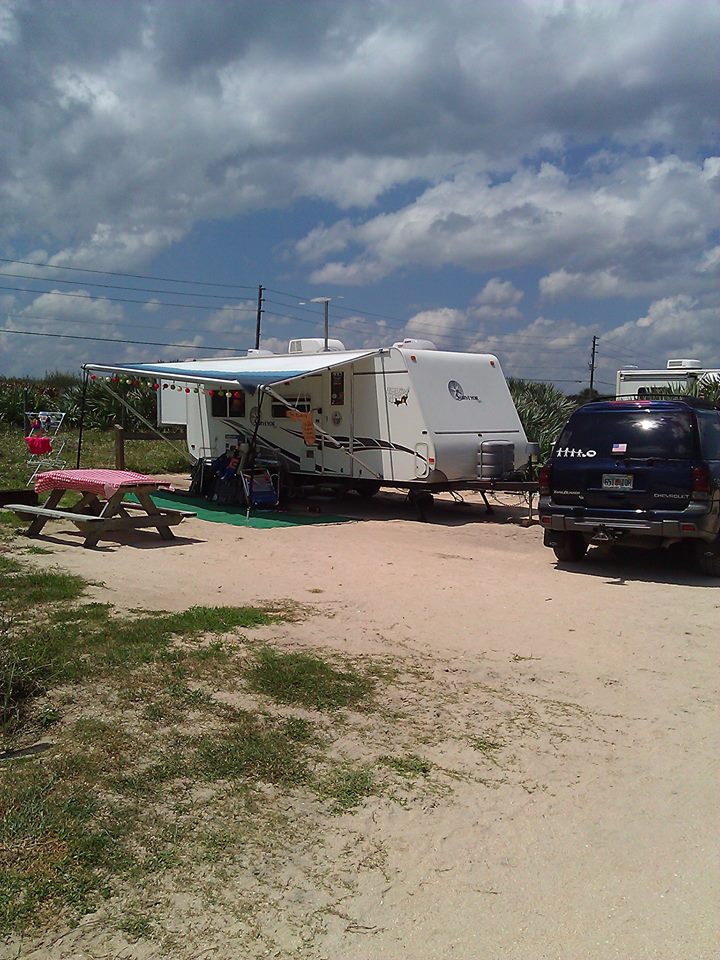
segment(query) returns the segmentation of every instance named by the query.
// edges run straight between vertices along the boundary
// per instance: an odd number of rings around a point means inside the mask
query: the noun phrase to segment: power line
[[[105,296],[101,297],[92,297],[77,293],[67,293],[59,291],[42,291],[12,286],[0,285],[0,289],[22,292],[37,295],[46,295],[80,299],[86,302],[93,300],[104,300],[110,302],[129,303],[145,305],[150,301]],[[233,306],[229,305],[216,307],[198,304],[175,303],[164,301],[157,301],[161,305],[189,309],[219,312],[226,310],[235,310],[241,312],[255,312],[255,306]]]
[[[0,336],[7,334],[13,334],[42,337],[114,343],[138,345],[148,345],[164,347],[175,347],[194,350],[199,348],[197,344],[165,343],[150,341],[140,341],[124,339],[74,335],[10,329],[0,328]],[[245,352],[247,348],[229,347],[224,347],[216,345],[202,345],[202,347],[219,350],[223,352]]]
[[[187,292],[154,288],[144,288],[132,287],[116,284],[108,284],[89,281],[37,276],[29,276],[25,274],[18,274],[2,271],[0,277],[7,277],[32,281],[80,286],[96,287],[105,289],[124,290],[135,292],[154,293],[177,295],[181,295],[189,297],[199,297],[210,299],[228,300],[228,296],[215,294]],[[53,292],[51,291],[36,291],[40,292]]]
[[[128,322],[123,319],[115,320],[100,320],[79,318],[57,317],[52,317],[24,314],[17,314],[7,313],[8,318],[17,321],[24,321],[28,320],[42,322],[60,323],[81,324],[97,326],[120,326],[127,328],[146,330],[156,330],[160,331],[165,328],[149,323],[136,323]],[[204,331],[196,325],[192,327],[178,325],[172,327],[171,331],[186,331],[202,334],[215,331]],[[0,332],[4,329],[0,326]]]
[[[230,283],[203,281],[192,279],[188,280],[147,275],[140,275],[78,267],[63,266],[47,263],[41,263],[0,257],[0,262],[20,264],[60,270],[89,273],[101,275],[123,277],[133,279],[153,280],[162,282],[181,283],[192,285],[213,286],[227,287],[233,289],[243,289],[254,290],[256,286]]]

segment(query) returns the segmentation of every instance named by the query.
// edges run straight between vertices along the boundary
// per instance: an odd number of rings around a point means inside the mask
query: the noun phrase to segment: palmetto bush
[[[84,424],[89,428],[108,429],[115,423],[124,422],[128,428],[144,430],[146,428],[142,421],[127,410],[123,413],[123,406],[98,383],[90,382],[86,389]],[[112,389],[126,399],[128,403],[152,424],[156,424],[156,394],[151,384],[143,382],[136,386],[111,384]],[[82,384],[78,383],[66,389],[60,399],[60,409],[65,411],[68,424],[74,426],[79,424],[82,399]]]
[[[56,409],[59,396],[59,390],[40,381],[29,381],[18,379],[12,379],[0,378],[0,422],[8,424],[23,425],[23,415],[25,410]]]
[[[577,408],[577,403],[552,385],[516,379],[509,379],[508,383],[510,391],[528,440],[540,444],[541,452],[541,460],[546,460],[556,440],[570,415]]]
[[[66,412],[66,426],[75,426],[79,424],[82,399],[82,383],[76,378],[69,378],[70,382],[63,385],[50,385],[46,380],[13,380],[0,378],[0,423],[17,426],[24,426],[23,411],[45,409]],[[87,386],[84,423],[88,428],[108,429],[115,423],[124,422],[127,427],[133,429],[146,429],[141,420],[127,411],[123,412],[123,406],[98,383],[90,381]],[[147,420],[156,424],[156,394],[150,383],[142,382],[138,385],[110,384],[113,390],[121,395]]]

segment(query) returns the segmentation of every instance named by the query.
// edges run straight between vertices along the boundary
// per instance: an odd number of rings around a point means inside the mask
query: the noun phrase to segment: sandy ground
[[[489,519],[477,505],[441,504],[429,523],[419,523],[398,498],[382,497],[365,508],[358,500],[346,501],[363,519],[348,524],[257,530],[192,521],[182,524],[182,538],[169,545],[148,533],[89,552],[57,524],[45,529],[57,538],[53,553],[62,567],[107,584],[103,596],[119,606],[178,609],[195,604],[239,604],[287,598],[311,604],[318,611],[304,622],[279,628],[295,643],[359,654],[388,656],[423,667],[427,694],[417,700],[418,725],[432,731],[426,751],[434,763],[459,772],[476,761],[465,734],[491,730],[511,743],[502,763],[487,763],[486,777],[455,776],[452,789],[399,805],[377,797],[356,812],[335,819],[322,844],[288,859],[282,893],[260,918],[264,931],[256,952],[248,953],[222,905],[198,919],[178,900],[176,928],[194,930],[195,940],[179,957],[294,956],[337,960],[462,958],[466,960],[709,960],[718,956],[718,639],[720,584],[695,575],[670,557],[641,554],[611,560],[592,552],[584,564],[559,570],[537,527],[518,526],[519,509],[505,506]],[[36,957],[156,957],[154,946],[103,940],[82,928],[55,946],[19,954]],[[333,866],[316,882],[321,862]]]

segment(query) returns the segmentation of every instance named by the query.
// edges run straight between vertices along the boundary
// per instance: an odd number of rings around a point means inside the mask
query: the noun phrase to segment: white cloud
[[[320,0],[287,5],[261,4],[134,2],[88,4],[45,4],[39,17],[35,2],[5,4],[0,22],[0,104],[3,108],[0,232],[10,239],[43,233],[52,248],[63,248],[62,261],[127,269],[178,241],[198,221],[288,205],[303,197],[323,198],[341,209],[368,207],[395,185],[446,182],[447,213],[465,206],[452,196],[458,167],[471,161],[478,170],[514,170],[522,157],[562,152],[565,146],[607,143],[641,149],[657,143],[691,157],[716,134],[716,62],[720,15],[712,2],[583,4],[522,2],[419,4],[414,0],[380,0],[373,4],[341,4]],[[419,262],[412,243],[401,243],[393,221],[379,260],[317,268],[320,279],[346,274],[364,283],[395,268],[387,247],[395,247],[402,262]],[[463,231],[440,211],[432,220],[440,263],[454,255],[450,235]],[[527,224],[531,212],[507,208],[505,216]],[[359,242],[377,246],[370,223]],[[421,217],[430,195],[417,208]],[[609,204],[611,223],[619,215]]]
[[[504,281],[499,278],[495,277],[489,280],[485,285],[483,289],[474,299],[474,303],[484,306],[506,307],[516,305],[523,299],[524,295],[523,291],[519,290],[509,281]]]
[[[382,213],[351,228],[345,220],[339,240],[359,253],[344,263],[333,261],[313,272],[315,281],[356,284],[391,274],[401,266],[438,268],[454,264],[478,271],[515,268],[532,264],[553,268],[541,281],[541,290],[547,297],[582,293],[585,288],[594,296],[635,296],[639,291],[658,295],[693,274],[697,285],[709,282],[695,269],[720,222],[720,192],[708,171],[712,166],[670,156],[658,161],[650,158],[628,159],[611,172],[568,174],[546,162],[538,171],[525,167],[500,184],[468,165],[453,177],[425,190],[417,199],[394,213]],[[334,236],[330,226],[324,234]]]
[[[441,308],[439,309],[422,311],[414,315],[407,323],[405,327],[405,335],[410,336],[431,337],[445,337],[459,332],[464,333],[467,328],[468,319],[466,311],[450,308]]]

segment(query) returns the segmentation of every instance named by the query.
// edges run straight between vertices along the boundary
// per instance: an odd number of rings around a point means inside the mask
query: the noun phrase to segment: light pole
[[[332,299],[343,299],[342,295],[337,297],[316,297],[312,298],[308,301],[300,301],[301,305],[307,302],[314,303],[324,303],[324,351],[327,352],[329,348],[329,304]]]
[[[315,297],[317,298],[312,298],[310,302],[322,302],[324,305],[324,352],[328,352],[329,328],[329,303],[332,298],[326,297]]]

